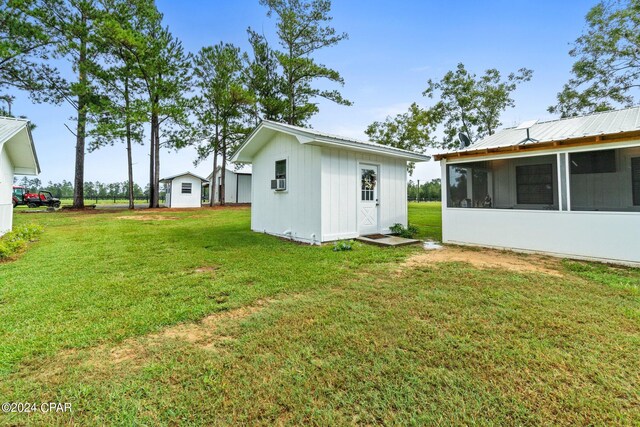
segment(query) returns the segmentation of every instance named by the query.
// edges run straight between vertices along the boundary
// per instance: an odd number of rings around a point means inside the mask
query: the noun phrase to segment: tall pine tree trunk
[[[81,37],[80,41],[78,63],[78,80],[80,88],[77,105],[78,110],[76,134],[76,150],[74,184],[74,193],[73,208],[80,209],[84,209],[84,168],[85,146],[86,132],[87,110],[87,97],[86,92],[87,76],[86,72],[87,52],[87,44],[85,39]],[[82,15],[82,24],[86,29],[87,21],[86,16]]]
[[[220,200],[221,205],[226,205],[226,172],[227,150],[227,130],[228,124],[224,121],[222,128],[222,140],[221,153],[222,157],[221,174]]]
[[[157,118],[155,110],[155,106],[152,100],[151,113],[150,138],[150,151],[149,158],[150,156],[149,173],[149,207],[152,208],[154,207],[154,199],[156,195],[157,188],[155,186],[155,143],[156,139],[155,137],[156,127],[155,123],[157,120]]]
[[[132,153],[131,131],[130,114],[130,97],[127,77],[124,81],[125,89],[124,95],[125,99],[126,130],[127,157],[128,175],[128,187],[129,205],[129,209],[135,209],[134,200],[134,189],[133,176]]]
[[[219,121],[218,123],[219,116],[219,112],[217,106],[214,111],[215,117],[215,132],[213,146],[213,152],[214,156],[213,161],[213,166],[212,181],[210,191],[210,206],[214,206],[215,202],[215,196],[217,188],[216,172],[218,159],[217,158],[220,138],[219,137]]]
[[[209,206],[213,207],[215,202],[215,187],[217,180],[216,180],[217,158],[217,144],[214,143],[213,158],[213,168],[212,177],[210,183],[210,195]]]
[[[156,141],[155,145],[154,166],[154,185],[156,189],[154,196],[154,207],[157,208],[159,207],[159,191],[160,169],[160,127],[158,118],[156,116],[156,128],[155,135]]]

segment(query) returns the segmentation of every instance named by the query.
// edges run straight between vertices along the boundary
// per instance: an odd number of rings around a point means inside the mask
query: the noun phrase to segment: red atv
[[[13,197],[13,205],[14,209],[18,205],[26,205],[30,208],[33,208],[45,206],[51,208],[60,208],[61,204],[60,200],[58,198],[54,198],[51,192],[47,191],[41,191],[38,193],[27,193],[25,187],[14,186]]]
[[[14,208],[19,205],[24,205],[28,204],[24,201],[24,195],[28,193],[27,192],[26,188],[22,186],[13,186],[12,202]]]

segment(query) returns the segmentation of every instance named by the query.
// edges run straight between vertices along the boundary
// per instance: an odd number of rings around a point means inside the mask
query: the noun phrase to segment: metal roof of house
[[[21,175],[36,175],[41,172],[28,120],[8,117],[0,117],[0,148],[7,143],[7,151],[11,159],[14,166],[14,173]]]
[[[253,155],[258,149],[253,150],[249,148],[256,139],[259,134],[264,131],[278,131],[290,134],[296,137],[301,144],[306,144],[330,146],[336,146],[347,149],[372,153],[381,155],[401,158],[411,161],[426,161],[430,159],[430,156],[388,146],[369,141],[363,141],[355,139],[331,134],[311,129],[267,120],[263,120],[249,136],[232,157],[232,161],[239,162],[250,163]],[[267,138],[261,142],[265,143]]]
[[[199,176],[188,171],[186,172],[174,175],[160,179],[160,182],[167,182],[171,181],[176,178],[187,175],[189,175],[199,179],[204,182],[208,181],[206,179]]]
[[[467,148],[450,153],[440,154],[436,158],[446,157],[451,154],[462,155],[480,150],[488,150],[506,147],[520,147],[527,148],[539,144],[581,139],[582,138],[620,135],[640,130],[640,106],[625,109],[596,113],[575,117],[538,122],[528,127],[529,139],[527,139],[527,127],[517,127],[507,128],[474,143]]]

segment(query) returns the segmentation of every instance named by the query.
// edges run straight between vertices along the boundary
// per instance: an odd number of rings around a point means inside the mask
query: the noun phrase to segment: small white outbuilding
[[[331,135],[313,130],[265,120],[259,124],[234,154],[231,161],[252,164],[251,228],[255,231],[267,233],[313,244],[379,233],[390,233],[389,227],[397,223],[407,226],[407,161],[419,162],[429,160],[428,156],[379,144]]]
[[[165,184],[166,192],[166,198],[165,207],[178,208],[201,207],[202,203],[202,184],[207,180],[189,172],[184,173],[164,178],[160,182]]]
[[[225,168],[225,203],[229,203],[233,204],[237,203],[244,204],[251,203],[251,167],[247,165],[236,167],[233,165],[233,169]],[[217,167],[214,180],[215,184],[213,193],[214,203],[220,203],[221,185],[221,173],[222,167]],[[203,185],[208,188],[212,179],[212,173],[207,178],[208,182]],[[211,196],[211,190],[207,193]]]
[[[29,121],[20,119],[0,117],[0,236],[12,229],[13,212],[12,193],[14,175],[36,175],[40,173],[40,169],[30,129]]]

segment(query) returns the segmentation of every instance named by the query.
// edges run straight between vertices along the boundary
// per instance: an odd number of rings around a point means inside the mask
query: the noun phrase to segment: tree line
[[[335,45],[348,36],[330,26],[331,0],[259,0],[275,23],[279,44],[271,45],[263,35],[249,27],[246,34],[252,51],[246,52],[231,44],[222,42],[204,47],[195,53],[186,52],[180,41],[163,22],[163,16],[153,0],[0,0],[0,88],[26,91],[34,102],[70,105],[74,111],[74,127],[66,126],[75,138],[74,208],[84,207],[84,153],[121,142],[126,145],[130,206],[134,202],[132,144],[149,142],[149,190],[150,208],[159,205],[160,148],[196,147],[198,154],[197,163],[212,155],[214,170],[220,156],[224,168],[233,151],[259,121],[265,119],[303,126],[318,112],[317,98],[324,98],[343,105],[351,105],[337,90],[318,89],[317,81],[321,79],[343,86],[344,82],[339,72],[317,62],[313,56],[318,50]],[[224,201],[224,173],[220,201]],[[71,73],[64,74],[63,69],[72,69]]]
[[[123,142],[127,151],[129,207],[133,207],[134,191],[132,144],[149,143],[149,206],[158,207],[160,148],[196,147],[198,163],[212,155],[214,171],[220,158],[223,169],[234,150],[254,126],[264,119],[307,127],[310,118],[318,112],[318,97],[346,106],[352,104],[336,89],[327,89],[322,79],[341,87],[345,83],[339,72],[317,62],[314,57],[319,50],[334,46],[349,37],[331,26],[331,0],[258,0],[275,23],[277,44],[270,44],[264,35],[248,26],[246,31],[249,51],[245,52],[233,44],[221,42],[207,46],[194,53],[186,52],[179,39],[170,32],[153,0],[0,0],[0,90],[26,91],[34,102],[70,105],[75,112],[73,128],[68,127],[76,142],[73,206],[80,209],[84,204],[84,154],[104,146]],[[405,113],[369,124],[365,132],[373,142],[424,153],[427,148],[452,150],[459,146],[458,135],[463,132],[472,142],[494,133],[502,124],[500,117],[507,109],[515,107],[514,90],[531,79],[534,71],[523,67],[506,75],[495,67],[478,74],[461,63],[438,79],[428,79],[422,94],[429,107],[414,101]],[[633,105],[640,83],[640,64],[636,55],[640,48],[640,0],[597,3],[586,16],[586,28],[569,53],[576,59],[569,79],[548,111],[565,117]],[[6,93],[0,95],[10,109],[13,95]],[[221,202],[224,198],[225,181],[222,174]],[[73,71],[66,76],[61,69],[66,67]]]
[[[412,180],[408,180],[407,196],[409,200],[424,201],[437,201],[441,200],[441,178],[437,178],[423,183],[415,182]]]
[[[40,191],[47,191],[51,192],[52,196],[61,199],[72,199],[74,194],[74,187],[73,182],[65,180],[56,183],[49,181],[45,184],[38,178],[29,178],[25,176],[20,179],[14,179],[14,185],[25,187],[28,192],[32,193],[36,193]],[[104,200],[110,199],[125,200],[129,198],[129,181],[122,182],[104,183],[96,181],[94,182],[85,182],[83,188],[86,198]],[[138,183],[133,183],[133,195],[135,200],[146,200],[149,196],[149,187],[142,188]]]

